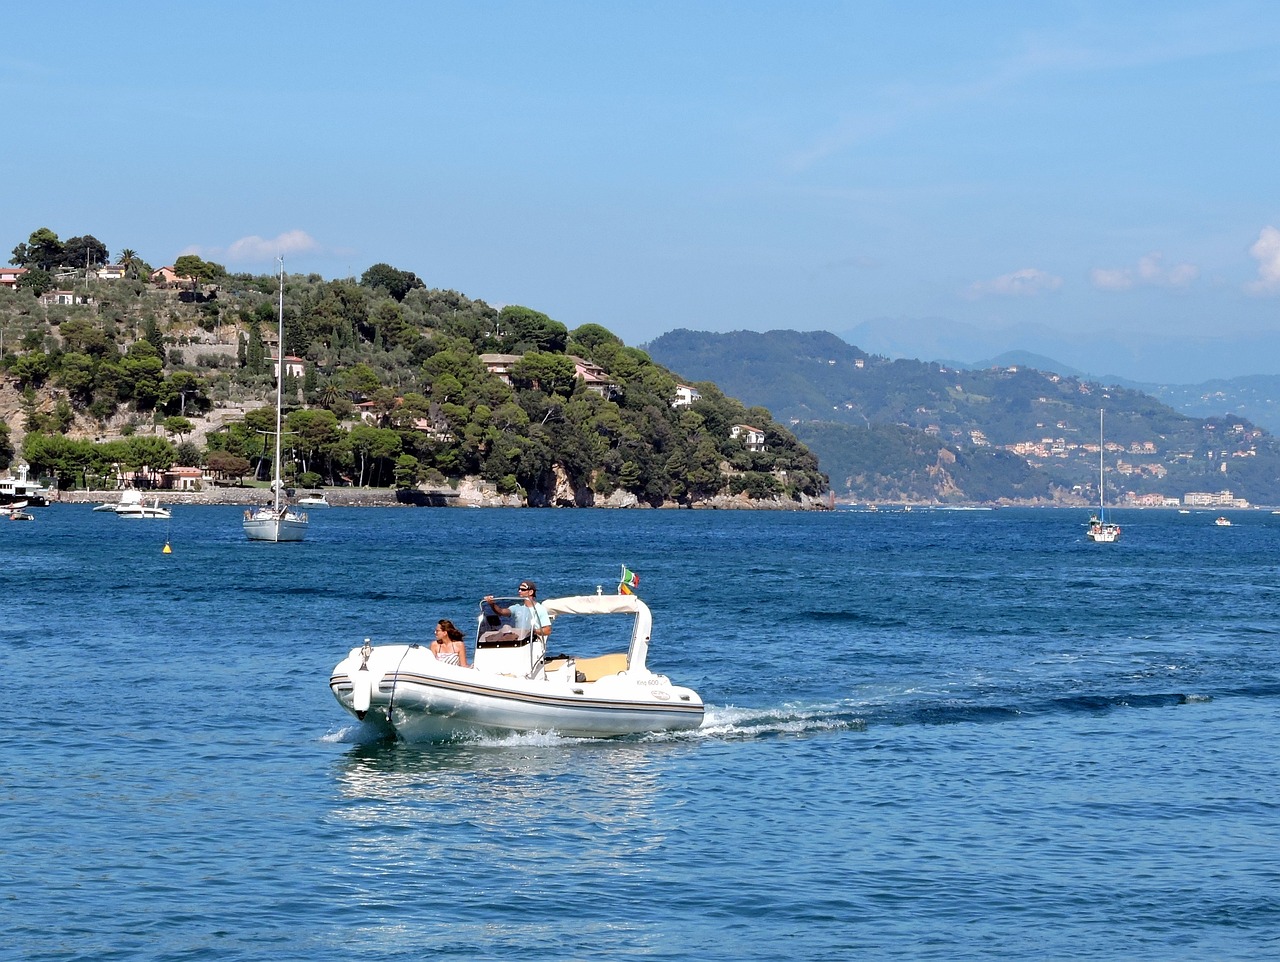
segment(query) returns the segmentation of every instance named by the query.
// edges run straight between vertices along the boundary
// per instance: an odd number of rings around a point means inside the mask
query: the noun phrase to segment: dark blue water
[[[5,610],[0,635],[5,752],[0,798],[0,956],[36,960],[800,959],[1239,960],[1280,955],[1280,516],[1242,512],[1224,529],[1207,514],[1123,513],[1124,542],[1110,547],[1084,541],[1085,512],[768,513],[341,509],[314,512],[309,540],[296,546],[246,543],[238,509],[177,507],[171,522],[126,521],[79,506],[53,505],[32,524],[0,522]],[[637,571],[656,620],[650,666],[700,691],[710,707],[702,731],[673,736],[590,743],[539,735],[449,747],[364,742],[327,690],[330,668],[367,635],[376,643],[422,639],[438,617],[471,624],[478,599],[535,578],[543,596],[613,589],[621,563]]]

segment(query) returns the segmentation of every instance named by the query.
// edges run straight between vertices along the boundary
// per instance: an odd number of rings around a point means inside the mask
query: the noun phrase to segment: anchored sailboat
[[[1103,412],[1100,408],[1099,431],[1099,512],[1091,517],[1088,525],[1087,538],[1096,543],[1114,543],[1120,539],[1121,529],[1117,523],[1106,520],[1105,511],[1105,495],[1103,458],[1104,454],[1103,437]]]
[[[284,351],[283,304],[284,273],[283,259],[280,259],[279,305],[278,314],[278,345],[275,442],[272,488],[274,497],[273,505],[245,511],[243,526],[249,540],[277,542],[299,542],[303,540],[309,523],[306,513],[296,511],[283,502],[283,485],[281,467],[282,423],[282,388],[285,371]]]

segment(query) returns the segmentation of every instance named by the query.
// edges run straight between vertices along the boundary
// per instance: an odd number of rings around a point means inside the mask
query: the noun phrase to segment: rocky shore
[[[501,495],[491,483],[474,478],[462,479],[457,487],[422,487],[411,489],[339,487],[322,489],[331,507],[589,507],[623,509],[646,509],[650,506],[629,493],[619,491],[607,498],[592,498],[589,502],[553,500],[545,504],[530,505],[519,495]],[[267,487],[211,487],[196,491],[177,491],[157,490],[143,492],[144,499],[157,499],[164,504],[257,506],[271,503],[272,495]],[[780,498],[756,500],[743,495],[719,496],[687,505],[671,502],[661,508],[691,508],[696,510],[827,510],[827,500],[803,496],[801,501]],[[59,491],[51,500],[66,503],[98,503],[119,501],[121,491]],[[300,497],[305,491],[299,490],[294,493]]]

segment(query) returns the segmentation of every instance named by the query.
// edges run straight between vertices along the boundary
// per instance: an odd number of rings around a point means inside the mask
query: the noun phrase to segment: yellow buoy
[[[162,553],[166,554],[170,554],[171,550],[170,543],[166,542],[163,549]]]

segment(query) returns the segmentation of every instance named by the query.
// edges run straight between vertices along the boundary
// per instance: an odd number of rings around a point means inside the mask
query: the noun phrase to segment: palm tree
[[[137,252],[131,249],[123,249],[119,255],[119,262],[126,276],[136,276],[135,268],[137,260]]]

